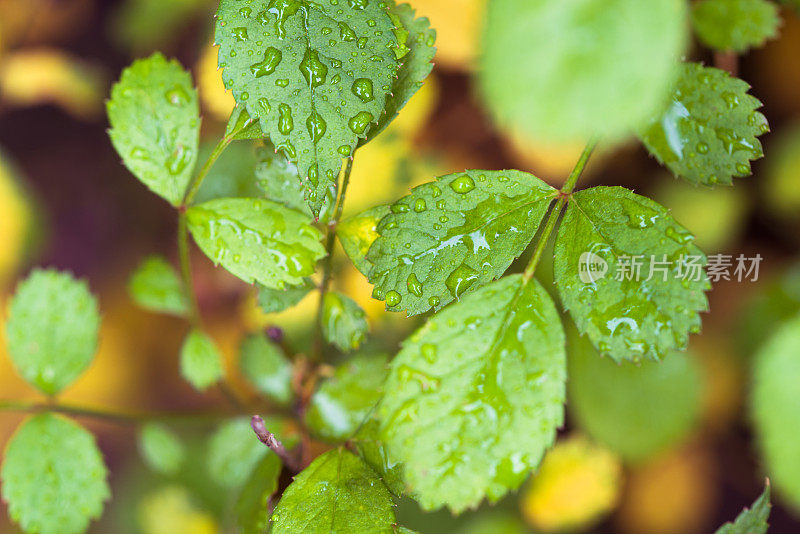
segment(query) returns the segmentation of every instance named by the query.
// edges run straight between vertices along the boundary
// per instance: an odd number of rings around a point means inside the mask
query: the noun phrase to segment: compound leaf
[[[383,2],[360,0],[327,5],[301,0],[272,0],[261,9],[242,5],[236,0],[222,0],[217,11],[216,43],[220,45],[220,61],[225,85],[251,117],[259,119],[262,131],[299,167],[307,198],[314,214],[318,214],[329,192],[335,191],[343,157],[350,157],[360,138],[364,138],[369,125],[380,118],[398,68],[397,53],[399,45],[394,32],[395,26]]]
[[[639,136],[641,140],[658,161],[664,164],[676,175],[692,183],[709,185],[722,184],[731,185],[732,178],[751,175],[751,161],[763,157],[762,145],[757,137],[769,131],[767,120],[758,110],[762,105],[760,101],[747,93],[749,84],[721,70],[692,63],[682,65],[681,74],[674,87],[670,105],[664,114],[652,121]]]
[[[281,290],[287,285],[294,286],[302,284],[304,278],[314,272],[316,261],[325,255],[320,232],[312,226],[305,215],[272,201],[257,199],[230,198],[214,200],[189,208],[187,215],[189,228],[197,244],[215,264],[222,264],[224,268],[247,283],[258,282],[267,287]]]
[[[276,289],[257,284],[258,288],[258,305],[262,312],[267,313],[278,313],[295,306],[312,290],[316,287],[312,280],[307,278],[298,286],[291,286],[284,289]]]
[[[306,416],[306,424],[318,436],[329,441],[345,440],[351,437],[373,410],[382,395],[383,387],[387,374],[387,365],[388,357],[384,355],[358,355],[338,367],[333,376],[323,381],[312,397]]]
[[[292,390],[291,386],[292,374],[292,366],[280,348],[269,340],[264,334],[254,334],[247,337],[242,343],[240,350],[240,364],[242,373],[247,380],[260,392],[279,403],[286,404],[292,399]]]
[[[379,236],[369,249],[367,260],[373,264],[369,276],[370,282],[376,286],[372,296],[386,302],[389,311],[407,310],[409,316],[440,308],[502,275],[516,257],[522,253],[534,236],[543,217],[556,194],[555,190],[533,175],[519,171],[491,171],[475,170],[440,177],[435,181],[414,188],[411,193],[390,206],[391,212],[381,220],[377,228]]]
[[[181,316],[185,316],[189,308],[184,289],[177,272],[167,260],[159,256],[150,256],[143,261],[132,275],[128,285],[129,293],[136,304],[148,310]]]
[[[770,497],[770,487],[768,482],[760,497],[755,501],[750,509],[745,508],[737,517],[734,523],[727,523],[717,530],[715,534],[766,534],[768,530],[768,525],[767,521],[769,517],[771,508]]]
[[[224,375],[221,355],[213,340],[207,334],[195,328],[187,336],[181,349],[180,360],[180,373],[196,389],[202,391],[219,381]]]
[[[337,226],[336,235],[339,239],[343,249],[355,266],[364,276],[368,276],[372,265],[367,261],[366,257],[370,247],[378,237],[377,226],[381,219],[390,213],[390,208],[386,205],[379,205],[357,215],[347,218]]]
[[[474,292],[430,319],[424,327],[411,336],[393,361],[379,410],[381,435],[391,457],[402,464],[409,491],[425,510],[436,509],[446,505],[455,513],[477,506],[485,496],[494,502],[521,484],[554,440],[557,428],[562,424],[566,374],[563,331],[553,302],[538,282],[513,274]]]
[[[693,243],[693,236],[673,220],[666,209],[649,199],[621,187],[598,187],[574,193],[560,228],[555,247],[555,278],[564,306],[570,313],[582,334],[586,334],[597,349],[617,361],[647,358],[658,360],[674,350],[686,348],[689,333],[700,332],[701,320],[698,312],[707,310],[708,302],[704,292],[710,285],[703,269],[707,258]]]
[[[282,469],[282,463],[276,454],[268,454],[260,461],[244,484],[236,501],[234,511],[237,523],[242,534],[261,534],[268,531],[270,514],[269,509],[269,503],[278,488],[279,477]]]
[[[169,61],[159,52],[148,58],[136,61],[122,73],[120,80],[113,86],[107,110],[111,128],[109,132],[112,143],[128,169],[151,190],[175,206],[180,205],[192,175],[198,152],[200,123],[197,93],[192,84],[191,76],[175,61]]]
[[[321,455],[296,477],[294,481],[285,491],[272,517],[272,533],[279,534],[318,532],[355,532],[392,534],[395,521],[394,506],[390,492],[365,462],[342,447]]]
[[[323,305],[322,326],[324,335],[326,340],[344,352],[348,352],[358,348],[363,341],[368,330],[368,326],[365,312],[355,301],[343,294],[336,292],[329,292],[325,294]]]
[[[701,41],[707,46],[719,51],[747,52],[750,48],[762,46],[766,41],[776,36],[780,22],[779,9],[775,4],[766,0],[703,0],[692,5],[691,18],[694,29]]]
[[[149,422],[142,427],[139,437],[139,450],[146,464],[156,472],[169,475],[174,475],[180,470],[185,454],[185,449],[179,437],[161,423]]]
[[[92,434],[73,421],[50,413],[43,413],[27,419],[17,430],[7,445],[1,473],[3,499],[8,503],[10,516],[24,531],[45,534],[78,534],[86,531],[90,521],[101,516],[104,502],[110,498],[110,491],[106,480],[107,471]]]
[[[9,355],[17,370],[26,381],[47,395],[55,395],[79,377],[91,363],[97,348],[100,319],[97,302],[90,292],[86,283],[75,279],[69,274],[49,269],[36,270],[19,285],[10,305],[6,331]]]

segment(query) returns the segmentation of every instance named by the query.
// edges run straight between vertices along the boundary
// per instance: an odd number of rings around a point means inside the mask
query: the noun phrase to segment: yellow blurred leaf
[[[487,0],[412,0],[412,4],[419,16],[428,17],[437,33],[437,39],[436,43],[438,50],[434,61],[453,69],[468,70],[473,69],[479,52],[479,45],[485,8]]]
[[[35,217],[30,200],[22,189],[11,165],[0,151],[0,215],[0,270],[0,288],[5,287],[22,266],[29,252],[35,225]]]
[[[221,121],[227,121],[235,105],[235,101],[230,91],[226,91],[217,62],[218,54],[218,47],[209,43],[203,50],[195,68],[200,98],[203,106],[213,117]]]
[[[143,498],[138,508],[138,518],[143,534],[216,534],[219,530],[213,517],[207,512],[198,509],[191,501],[188,491],[180,486],[166,486],[152,493]]]

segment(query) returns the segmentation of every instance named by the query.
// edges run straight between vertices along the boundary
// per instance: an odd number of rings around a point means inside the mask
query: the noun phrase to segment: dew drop
[[[386,305],[389,307],[394,307],[400,304],[402,297],[397,291],[391,290],[386,293],[385,298]]]
[[[189,95],[183,87],[176,85],[165,94],[167,100],[171,105],[180,107],[185,105],[189,103],[190,99]]]
[[[420,198],[415,201],[414,207],[414,211],[418,213],[420,213],[426,211],[427,207],[427,206],[426,202],[424,198]]]
[[[374,117],[372,114],[366,111],[361,111],[356,115],[349,120],[349,126],[352,131],[357,134],[363,134],[368,126],[370,124]]]
[[[313,110],[307,119],[306,123],[307,129],[311,138],[314,143],[317,143],[322,136],[326,133],[327,127],[327,123],[319,113]]]
[[[264,53],[264,58],[262,62],[256,63],[250,66],[250,70],[253,75],[258,78],[267,75],[272,74],[282,60],[282,52],[278,49],[274,47],[268,47]]]
[[[421,297],[423,293],[423,288],[421,283],[413,272],[407,277],[407,285],[409,292],[418,297]]]
[[[450,183],[450,186],[453,191],[460,194],[465,194],[471,192],[475,187],[475,182],[469,175],[464,175],[457,178]]]
[[[478,272],[466,265],[462,264],[451,273],[446,280],[445,284],[453,297],[457,299],[474,284],[478,277]]]
[[[354,81],[351,88],[352,93],[359,98],[362,102],[367,103],[374,100],[374,93],[372,81],[366,78],[359,78]]]
[[[279,105],[279,115],[278,128],[281,134],[288,135],[292,131],[294,126],[293,122],[292,113],[291,107],[284,103]]]

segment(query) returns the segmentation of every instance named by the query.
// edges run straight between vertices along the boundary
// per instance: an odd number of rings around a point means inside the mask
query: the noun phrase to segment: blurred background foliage
[[[738,180],[734,188],[700,189],[671,178],[634,143],[593,159],[584,185],[624,185],[654,197],[692,230],[704,252],[764,256],[759,282],[719,282],[710,295],[712,312],[688,353],[656,364],[618,366],[598,358],[589,344],[570,333],[568,425],[540,468],[520,493],[455,519],[447,513],[423,514],[410,499],[400,503],[400,522],[423,533],[480,533],[567,532],[685,534],[708,532],[733,517],[760,492],[764,475],[745,410],[752,356],[778,324],[800,311],[800,73],[800,16],[786,7],[779,37],[740,59],[741,74],[764,104],[773,132],[764,137],[766,158],[754,164],[754,177]],[[133,58],[160,50],[192,68],[202,99],[204,137],[211,142],[223,130],[234,100],[224,91],[211,41],[214,0],[0,0],[0,304],[3,310],[16,280],[34,264],[52,265],[88,278],[104,314],[99,355],[91,369],[65,394],[64,401],[129,409],[187,410],[215,406],[222,394],[198,395],[179,378],[177,356],[186,327],[180,320],[149,315],[135,307],[126,291],[126,280],[142,257],[156,252],[174,258],[174,215],[127,174],[108,141],[103,106],[111,82]],[[431,78],[389,130],[358,152],[345,212],[351,215],[401,196],[411,187],[445,173],[468,168],[518,168],[532,172],[556,186],[564,179],[582,147],[533,142],[516,132],[495,130],[478,102],[473,78],[486,0],[410,0],[419,13],[429,17],[438,34],[436,67]],[[178,429],[187,448],[183,461],[161,473],[145,469],[136,444],[136,429],[88,420],[111,467],[114,500],[94,532],[158,534],[221,533],[231,513],[229,498],[243,481],[225,479],[241,461],[258,462],[259,447],[226,442],[225,429],[201,424]],[[212,335],[230,364],[244,335],[278,324],[285,330],[284,344],[303,352],[318,297],[312,292],[296,307],[279,314],[262,314],[255,293],[195,253],[200,302]],[[373,331],[367,349],[393,351],[417,322],[383,312],[383,304],[370,298],[371,287],[341,253],[337,255],[335,286],[353,297],[366,311]],[[251,187],[258,143],[239,143],[223,156],[200,192],[203,199],[248,192]],[[779,496],[771,520],[774,533],[800,532],[800,502]],[[33,396],[0,353],[0,397],[29,399]],[[1,413],[0,445],[23,416]],[[712,54],[696,44],[689,58],[713,64]],[[234,375],[234,386],[245,396],[255,395],[250,385]],[[16,532],[0,513],[0,533]],[[553,279],[545,268],[539,275],[547,286]]]

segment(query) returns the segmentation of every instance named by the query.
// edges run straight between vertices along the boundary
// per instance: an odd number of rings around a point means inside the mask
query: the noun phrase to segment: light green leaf
[[[156,472],[168,475],[174,475],[180,470],[185,456],[185,449],[179,437],[161,423],[149,422],[141,429],[139,437],[139,450],[146,464]]]
[[[652,155],[678,176],[696,184],[712,185],[719,184],[731,185],[733,177],[751,175],[751,161],[763,157],[762,145],[757,137],[769,131],[767,120],[757,109],[762,106],[761,102],[747,93],[749,84],[721,70],[692,63],[682,65],[681,75],[674,86],[670,107],[645,128],[640,138]]]
[[[315,435],[332,442],[345,440],[353,436],[381,398],[383,387],[387,374],[387,355],[358,355],[338,367],[333,376],[323,381],[318,389],[313,395],[306,416],[306,423]]]
[[[337,226],[336,234],[345,252],[357,268],[364,276],[368,276],[372,264],[367,261],[366,257],[370,247],[378,237],[377,226],[381,219],[390,213],[390,208],[386,205],[379,205],[357,215],[347,218]]]
[[[268,531],[270,514],[268,506],[271,498],[277,490],[282,466],[280,459],[274,454],[268,454],[257,465],[243,486],[235,504],[234,511],[237,525],[240,530],[241,534],[261,534]]]
[[[212,261],[248,283],[258,282],[267,287],[281,290],[287,285],[300,285],[306,276],[313,274],[317,260],[325,255],[320,232],[310,224],[308,218],[300,213],[268,200],[230,198],[214,200],[189,208],[187,215],[189,228],[197,244]]]
[[[107,471],[92,434],[73,421],[50,413],[44,413],[29,418],[19,427],[7,445],[1,473],[3,498],[8,504],[10,517],[25,531],[43,534],[78,534],[87,530],[91,520],[96,519],[101,515],[104,502],[110,498],[110,491],[106,480]]]
[[[379,421],[373,417],[369,417],[360,427],[354,437],[350,439],[361,457],[380,477],[393,494],[399,496],[403,495],[405,484],[403,480],[402,465],[390,458],[384,444],[379,435],[380,427]]]
[[[448,175],[413,189],[411,194],[391,205],[391,213],[382,219],[377,228],[379,235],[370,248],[366,259],[373,264],[369,277],[375,287],[373,297],[386,301],[387,310],[407,311],[410,316],[433,309],[438,310],[470,290],[474,290],[501,276],[532,240],[547,209],[556,194],[555,190],[533,175],[519,171],[472,171]]]
[[[768,474],[776,489],[795,510],[800,510],[800,456],[797,452],[800,445],[797,429],[800,425],[800,396],[797,391],[800,380],[800,316],[796,316],[781,327],[766,343],[756,355],[751,400],[751,411],[760,451]]]
[[[257,186],[254,174],[254,169],[257,163],[257,151],[253,143],[238,143],[229,145],[222,153],[208,172],[193,200],[194,204],[221,198],[256,198],[264,196],[262,192]],[[199,160],[206,161],[213,151],[215,143],[208,142],[201,145]]]
[[[296,477],[293,483],[286,489],[272,517],[272,534],[301,534],[331,532],[374,533],[392,534],[395,521],[394,505],[389,491],[371,469],[359,458],[343,448],[339,448],[321,455]]]
[[[10,304],[6,332],[8,351],[15,368],[26,381],[47,395],[56,395],[80,376],[90,364],[97,350],[100,320],[97,302],[90,292],[86,283],[75,279],[69,274],[50,269],[38,270],[33,271],[27,279],[20,283]]]
[[[606,142],[621,138],[643,125],[659,110],[668,94],[678,60],[686,48],[686,0],[563,0],[559,1],[494,0],[489,3],[479,81],[485,103],[497,121],[503,126],[539,140],[582,141],[593,135],[601,135]]]
[[[242,373],[248,381],[260,392],[279,403],[286,404],[292,399],[291,381],[292,377],[292,366],[280,348],[269,340],[264,334],[253,334],[244,339],[240,351],[240,364]]]
[[[207,334],[194,328],[187,336],[181,349],[180,362],[180,371],[182,376],[191,383],[194,388],[203,391],[223,378],[224,374],[221,355],[213,340]]]
[[[267,137],[261,130],[259,121],[250,117],[244,104],[237,104],[233,110],[226,127],[226,137],[231,137],[235,140],[252,140],[263,139]]]
[[[704,291],[711,287],[704,271],[706,257],[693,243],[693,236],[673,220],[666,209],[647,198],[620,187],[597,187],[574,193],[561,224],[555,246],[555,278],[564,306],[570,313],[582,334],[586,334],[602,354],[609,354],[615,361],[649,359],[658,360],[670,352],[686,348],[689,334],[700,332],[701,320],[698,312],[707,310],[708,304]]]
[[[329,292],[325,294],[323,305],[322,326],[324,335],[326,340],[344,352],[348,352],[358,348],[362,343],[369,328],[364,310],[353,300],[345,295],[337,292]]]
[[[766,0],[702,0],[692,5],[691,20],[698,37],[705,45],[718,51],[733,51],[741,54],[747,52],[750,48],[762,46],[767,40],[774,38],[777,34],[780,21],[778,6]]]
[[[319,213],[327,195],[335,191],[343,157],[351,156],[360,138],[364,138],[369,124],[377,121],[381,115],[398,69],[395,53],[399,45],[393,31],[394,25],[383,3],[358,0],[333,5],[295,0],[272,0],[264,8],[244,6],[236,0],[222,0],[218,8],[215,40],[220,46],[220,63],[226,88],[231,89],[237,102],[245,107],[250,116],[259,118],[262,130],[299,168],[310,206],[315,214]]]
[[[382,437],[392,459],[403,464],[407,486],[413,496],[426,511],[447,505],[455,514],[476,506],[486,497],[495,502],[521,484],[554,440],[557,428],[563,423],[566,371],[563,331],[554,305],[546,291],[534,279],[525,284],[520,275],[506,277],[475,292],[431,318],[424,327],[409,338],[393,362],[379,410]]]
[[[701,371],[691,354],[671,353],[661,362],[645,361],[638,365],[628,362],[616,363],[610,359],[600,357],[587,339],[574,332],[569,339],[568,377],[568,409],[576,424],[598,442],[630,462],[641,462],[680,444],[695,427],[698,421],[703,392]]]
[[[770,499],[770,487],[768,482],[761,496],[753,503],[752,508],[743,510],[737,517],[734,523],[727,523],[717,530],[715,534],[766,534],[768,530],[768,525],[767,521],[769,517],[771,508]]]
[[[167,260],[159,256],[150,256],[143,261],[132,275],[129,281],[128,287],[129,293],[136,304],[143,308],[154,311],[172,314],[179,316],[185,316],[188,311],[188,304],[182,284],[176,271]]]
[[[129,170],[150,189],[176,207],[181,204],[192,174],[197,157],[200,125],[198,99],[189,74],[175,61],[168,61],[159,52],[148,58],[136,61],[122,73],[120,80],[112,87],[111,98],[106,107],[111,127],[109,135],[116,150]]]
[[[282,290],[271,288],[258,284],[258,304],[261,310],[265,313],[278,313],[295,306],[312,290],[316,287],[311,279],[305,278],[301,285],[288,287]]]

